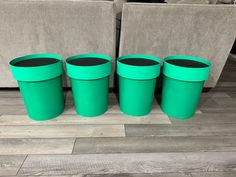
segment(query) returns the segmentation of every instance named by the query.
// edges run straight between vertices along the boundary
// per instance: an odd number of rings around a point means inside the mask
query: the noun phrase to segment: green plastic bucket
[[[108,108],[109,77],[112,70],[111,59],[109,56],[101,54],[82,54],[78,55],[68,58],[66,61],[67,74],[70,78],[72,89],[74,100],[75,108],[78,115],[89,117],[93,117],[98,116],[106,112]]]
[[[156,80],[160,73],[160,66],[161,60],[153,56],[140,54],[130,55],[122,56],[117,59],[117,71],[119,83],[119,102],[121,111],[126,114],[132,116],[142,116],[146,115],[151,111],[154,95]]]
[[[196,107],[197,107],[202,90],[205,80],[207,80],[209,76],[211,67],[211,63],[208,61],[198,57],[188,56],[169,56],[164,59],[163,74],[164,74],[163,83],[161,105],[161,107],[164,113],[171,117],[179,119],[187,119],[192,117],[195,113]]]
[[[62,86],[62,77],[63,69],[62,60],[61,56],[53,54],[34,54],[21,57],[14,59],[10,62],[10,66],[13,76],[18,82],[19,87],[27,110],[28,114],[31,119],[41,121],[50,119],[56,117],[62,113],[64,109],[64,100]]]

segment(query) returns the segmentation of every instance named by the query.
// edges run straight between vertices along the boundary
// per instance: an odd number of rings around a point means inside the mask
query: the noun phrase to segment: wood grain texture
[[[12,90],[8,89],[10,90],[5,89],[7,90],[3,89],[5,90],[1,89],[0,92],[0,97],[3,98],[19,98],[20,97],[21,99],[21,94],[18,88],[13,90],[11,89]]]
[[[236,152],[206,152],[204,153],[152,153],[120,154],[97,154],[75,155],[29,155],[19,172],[19,175],[53,175],[94,174],[103,174],[126,173],[146,173],[169,172],[190,172],[223,171],[235,171],[236,156]]]
[[[200,109],[205,108],[216,108],[214,109],[220,108],[218,109],[222,108],[217,102],[212,99],[214,98],[208,97],[202,97],[199,102],[198,107],[198,109],[202,110]]]
[[[231,98],[236,98],[236,90],[235,88],[235,92],[231,92],[227,93]]]
[[[236,172],[206,172],[190,173],[187,172],[183,173],[143,173],[139,174],[135,173],[128,173],[110,174],[97,174],[79,175],[66,175],[60,176],[62,175],[52,176],[47,176],[37,175],[37,177],[234,177],[236,176]],[[31,177],[29,176],[22,176],[21,174],[21,177]],[[9,177],[18,177],[16,176],[6,176]],[[5,175],[4,177],[6,177]]]
[[[25,154],[70,154],[72,153],[73,145],[74,147],[75,138],[71,138],[63,139],[64,138],[56,139],[17,139],[13,138],[15,139],[0,139],[0,155],[6,155]]]
[[[44,176],[40,175],[36,175],[35,177],[37,176],[38,177],[84,177],[87,175],[58,175],[48,176],[42,175]],[[0,177],[31,177],[33,176],[29,176],[27,175],[28,176],[23,175],[23,176],[22,175],[18,176],[19,175],[15,176],[10,176],[6,175],[8,176],[2,176]]]
[[[120,110],[120,108],[118,104],[109,104],[108,107],[107,113],[118,113],[123,114]],[[66,105],[66,107],[64,113],[65,115],[72,114],[76,114],[75,109],[73,105]],[[164,114],[161,109],[160,106],[161,105],[153,105],[152,108],[151,113],[159,113]]]
[[[210,108],[204,107],[200,108],[201,112],[204,113],[232,113],[236,114],[236,109],[233,107],[228,107],[223,106],[216,108],[217,107]]]
[[[209,93],[206,94],[209,95],[214,95],[212,96],[206,97],[208,96],[201,97],[198,107],[198,109],[205,113],[236,113],[236,109],[235,108],[236,104],[236,100],[235,100],[231,98],[226,96],[224,97],[221,95],[220,97],[219,92],[217,97],[217,95],[213,96],[218,92],[211,92]]]
[[[127,136],[178,136],[209,136],[228,135],[235,135],[236,133],[236,124],[201,124],[203,125],[200,124],[196,125],[125,125],[126,135]]]
[[[136,137],[114,138],[77,138],[73,151],[73,154],[102,153],[102,154],[109,153],[146,153],[169,152],[194,152],[217,151],[236,151],[236,136],[201,136],[199,137]]]
[[[206,98],[229,98],[230,97],[227,93],[221,92],[213,92],[209,91],[211,92],[205,92],[201,93],[201,99]]]
[[[236,87],[236,81],[235,83],[236,78],[235,75],[234,77],[231,77],[230,81],[218,82],[217,85],[219,87]]]
[[[171,118],[170,119],[171,122],[176,125],[181,124],[185,125],[188,124],[229,124],[236,123],[235,113],[206,113],[202,114],[195,114],[195,116],[194,117],[190,119],[182,120]]]
[[[197,173],[161,173],[137,174],[111,174],[93,175],[86,175],[86,177],[234,177],[236,176],[236,172],[201,172]]]
[[[210,172],[214,172],[225,171],[223,172],[230,171],[235,172],[236,170],[236,153],[234,152],[187,152],[185,153],[184,153],[186,157],[186,161],[191,163],[194,167],[195,169],[192,170],[192,172],[199,172],[203,166],[207,170],[202,170],[205,171]]]
[[[140,174],[134,173],[133,174],[127,173],[121,173],[117,174],[93,174],[77,175],[65,175],[61,176],[58,175],[54,176],[56,175],[51,176],[37,175],[37,177],[192,177],[190,173],[144,173]],[[20,177],[31,177],[23,175],[25,176],[20,175]],[[6,176],[9,177],[18,177],[16,176]]]
[[[15,175],[16,175],[19,169],[26,157],[27,156],[22,155],[14,156],[4,156],[0,155],[0,176]]]
[[[11,106],[20,105],[24,105],[24,102],[22,98],[20,97],[1,97],[0,101],[0,105],[2,106],[6,106],[4,105],[9,106],[7,105]]]
[[[123,137],[125,136],[124,127],[123,125],[59,125],[57,126],[51,125],[47,126],[0,126],[0,138],[63,138],[84,137]]]
[[[236,172],[207,172],[203,173],[191,173],[192,177],[234,177],[236,176]]]
[[[235,108],[236,106],[236,99],[230,98],[223,98],[225,99],[219,98],[213,98],[215,102],[216,100],[217,104],[222,106],[223,107],[230,107]]]
[[[113,104],[109,103],[107,113],[118,113],[123,115],[124,114],[120,111],[120,107],[119,106],[117,102],[117,104]],[[154,104],[153,103],[152,108],[150,113],[152,114],[156,113],[154,114],[164,114],[162,110],[161,109],[159,104]],[[72,114],[76,114],[75,109],[73,105],[66,105],[66,106],[65,110],[63,114],[68,115]],[[197,109],[196,112],[197,113],[202,113],[201,110]]]
[[[120,174],[109,174],[93,175],[85,175],[85,177],[191,177],[191,175],[187,173],[154,173],[138,174],[126,174],[122,173]]]
[[[0,115],[6,114],[21,115],[26,115],[27,113],[26,109],[24,105],[10,105],[12,106],[6,105],[0,105]]]
[[[113,124],[117,125],[130,124],[170,124],[170,121],[167,115],[163,114],[150,114],[146,116],[136,117],[127,116],[123,114],[109,113],[107,113],[102,115],[95,118],[88,118],[82,117],[78,115],[61,115],[58,117],[54,119],[46,121],[34,121],[30,119],[27,115],[4,115],[0,116],[0,125],[67,125],[72,124],[70,125],[79,124]]]

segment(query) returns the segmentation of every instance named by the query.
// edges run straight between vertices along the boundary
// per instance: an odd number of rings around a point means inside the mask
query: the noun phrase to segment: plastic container
[[[89,117],[93,117],[98,116],[106,112],[108,108],[108,103],[109,81],[109,77],[111,73],[112,69],[111,63],[111,59],[109,56],[100,54],[82,54],[78,55],[68,58],[66,61],[67,74],[70,78],[72,89],[74,100],[75,108],[78,115]]]
[[[188,56],[172,56],[164,58],[163,75],[164,73],[162,93],[161,106],[164,113],[171,117],[179,119],[184,119],[191,118],[195,113],[196,108],[201,94],[204,83],[208,78],[210,73],[211,63],[208,61],[198,57]]]
[[[130,55],[122,56],[117,59],[117,71],[119,78],[118,77],[119,83],[119,102],[121,111],[126,114],[132,116],[142,116],[146,115],[151,111],[154,95],[156,80],[160,73],[160,66],[161,60],[153,56],[140,54],[136,54],[134,55]]]
[[[19,87],[27,110],[28,114],[31,119],[41,121],[50,119],[56,117],[62,113],[64,109],[64,100],[62,86],[62,77],[63,69],[62,60],[61,56],[53,54],[34,54],[21,57],[15,59],[10,62],[10,67],[12,71],[13,76],[18,82]]]

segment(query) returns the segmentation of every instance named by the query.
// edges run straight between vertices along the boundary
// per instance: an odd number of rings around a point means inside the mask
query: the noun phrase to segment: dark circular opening
[[[159,63],[153,60],[146,59],[140,58],[128,58],[130,59],[126,59],[120,60],[120,62],[128,65],[141,66],[148,66],[155,65],[159,64]]]
[[[70,64],[80,66],[91,66],[103,64],[108,62],[108,60],[97,58],[78,58],[80,59],[76,59],[70,60],[67,62]]]
[[[193,68],[201,68],[208,67],[208,65],[204,63],[192,60],[180,59],[171,59],[173,60],[168,60],[165,62],[178,66]]]
[[[49,58],[37,58],[33,59],[30,59],[19,61],[12,65],[15,65],[13,66],[29,67],[40,66],[52,64],[56,63],[60,60]]]

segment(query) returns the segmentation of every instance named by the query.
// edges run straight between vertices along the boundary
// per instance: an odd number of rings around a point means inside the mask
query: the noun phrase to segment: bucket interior
[[[139,66],[147,66],[158,65],[159,63],[153,60],[141,58],[127,58],[129,59],[124,59],[120,60],[120,62],[128,65]]]
[[[51,58],[33,58],[35,59],[30,59],[18,61],[12,65],[16,66],[25,67],[30,67],[41,66],[53,64],[59,62],[59,60]]]
[[[178,66],[192,68],[203,68],[208,67],[210,66],[206,64],[198,61],[183,59],[172,59],[170,60],[166,60],[167,63]]]
[[[79,58],[77,59],[69,60],[68,63],[73,65],[82,66],[91,66],[104,64],[108,62],[108,60],[99,58]]]

